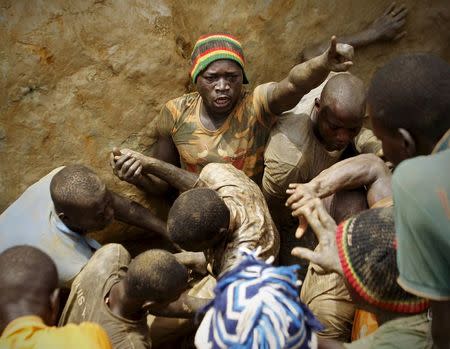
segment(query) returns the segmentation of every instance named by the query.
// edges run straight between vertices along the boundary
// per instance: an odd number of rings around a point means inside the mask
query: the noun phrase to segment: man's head
[[[423,312],[428,306],[426,301],[404,291],[397,283],[398,273],[396,259],[396,246],[393,207],[366,210],[340,224],[336,233],[336,242],[340,261],[347,286],[354,302],[364,309],[374,312],[413,313]]]
[[[0,254],[0,332],[6,325],[6,321],[11,319],[12,314],[19,315],[35,315],[40,316],[47,325],[53,325],[56,321],[58,311],[59,299],[59,293],[57,288],[58,278],[56,266],[50,257],[39,249],[30,246],[20,245],[8,249]]]
[[[51,195],[57,214],[67,227],[77,232],[82,233],[103,229],[112,222],[114,211],[112,205],[112,196],[101,179],[90,169],[82,165],[71,165],[64,168],[53,177],[50,186]]]
[[[323,88],[320,99],[316,99],[315,107],[317,117],[314,121],[315,125],[315,133],[328,151],[344,150],[353,139],[359,132],[362,126],[365,113],[365,91],[363,83],[360,79],[348,73],[342,73],[334,76],[329,79]]]
[[[170,239],[181,248],[190,251],[203,251],[213,246],[225,235],[228,230],[230,219],[230,213],[228,208],[224,202],[214,190],[206,188],[196,188],[185,192],[180,195],[174,203],[169,212],[167,224],[167,229]]]
[[[154,308],[158,308],[177,299],[183,291],[187,289],[188,274],[187,270],[183,265],[179,263],[173,255],[167,251],[154,249],[156,250],[150,250],[140,254],[132,260],[128,267],[128,270],[123,280],[126,297],[134,301],[141,302],[146,309],[151,311]]]
[[[242,84],[248,83],[244,70],[244,66],[245,62],[242,48],[240,43],[237,39],[230,35],[224,34],[214,34],[200,37],[194,47],[191,57],[191,77],[198,91],[201,96],[205,107],[210,115],[220,117],[227,116],[233,109],[238,101],[241,94]]]
[[[395,165],[408,158],[431,153],[434,146],[450,127],[450,65],[446,62],[433,54],[407,54],[395,58],[377,71],[372,79],[368,94],[368,111],[376,136],[382,141],[384,154]]]

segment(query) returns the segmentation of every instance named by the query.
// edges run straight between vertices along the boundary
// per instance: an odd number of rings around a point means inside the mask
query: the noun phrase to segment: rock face
[[[65,0],[0,0],[0,7],[0,119],[0,213],[31,184],[54,168],[63,164],[82,163],[96,170],[112,189],[143,202],[164,216],[164,205],[144,199],[129,185],[121,182],[113,176],[108,164],[109,152],[113,146],[125,146],[144,152],[152,142],[147,135],[151,122],[167,100],[182,95],[189,87],[189,56],[196,39],[202,34],[212,32],[229,32],[241,39],[247,59],[247,74],[253,87],[260,83],[282,79],[296,61],[296,56],[305,45],[323,40],[334,34],[348,34],[363,28],[384,11],[390,1],[358,2],[354,1],[264,0],[252,1],[218,0],[203,2],[176,0],[128,1],[86,0],[71,1]],[[427,1],[408,0],[409,14],[406,28],[408,35],[398,42],[377,44],[357,52],[353,71],[367,82],[375,69],[398,53],[417,51],[433,52],[450,61],[450,33],[448,0]],[[123,227],[116,224],[110,231],[97,234],[101,241],[112,240],[122,233]]]

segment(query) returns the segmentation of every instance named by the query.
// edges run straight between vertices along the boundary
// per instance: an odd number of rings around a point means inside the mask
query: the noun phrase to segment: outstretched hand
[[[286,191],[286,193],[290,195],[285,204],[288,207],[292,210],[292,216],[297,217],[299,221],[298,227],[295,233],[296,238],[301,238],[306,231],[308,224],[305,218],[301,212],[301,208],[308,204],[312,200],[319,197],[314,187],[308,184],[295,183],[291,183]]]
[[[306,259],[322,268],[326,271],[331,272],[336,272],[342,275],[343,274],[339,259],[335,236],[337,227],[335,222],[326,210],[321,200],[317,198],[315,198],[298,210],[305,217],[318,239],[319,243],[315,250],[313,251],[303,247],[297,247],[292,250],[291,254],[296,257]]]
[[[406,17],[408,13],[408,10],[405,5],[397,6],[394,1],[384,12],[384,13],[371,24],[368,29],[373,31],[377,39],[385,41],[398,40],[406,35],[406,31],[403,30],[406,22]]]
[[[330,45],[327,50],[323,54],[325,67],[330,71],[341,72],[347,71],[353,64],[352,59],[353,59],[354,51],[353,47],[350,45],[341,43],[337,43],[336,36],[332,36],[331,39]]]

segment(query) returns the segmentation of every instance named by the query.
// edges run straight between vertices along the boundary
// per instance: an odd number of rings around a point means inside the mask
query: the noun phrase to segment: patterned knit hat
[[[217,60],[224,59],[232,60],[239,64],[243,72],[243,84],[249,84],[244,70],[245,60],[241,44],[236,38],[228,34],[208,34],[200,37],[194,47],[191,57],[191,63],[192,65],[190,74],[194,83],[194,85],[199,74],[208,67],[208,65]]]
[[[398,274],[396,259],[396,248],[393,207],[366,210],[340,224],[337,230],[336,239],[340,260],[345,277],[355,292],[368,303],[379,308],[393,312],[406,313],[419,313],[428,308],[428,302],[404,291],[397,283]]]
[[[324,329],[308,308],[299,300],[299,284],[297,274],[299,266],[277,267],[257,259],[258,252],[243,251],[243,259],[237,266],[223,275],[218,281],[215,291],[215,299],[198,313],[206,313],[199,327],[195,337],[195,344],[197,349],[220,349],[231,348],[235,349],[268,348],[284,348],[311,349],[317,347],[317,339],[314,331]]]

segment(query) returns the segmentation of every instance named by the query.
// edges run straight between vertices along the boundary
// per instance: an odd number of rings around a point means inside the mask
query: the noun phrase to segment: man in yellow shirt
[[[36,248],[30,246],[23,245],[10,248],[0,254],[0,329],[1,333],[0,344],[0,349],[40,349],[74,348],[81,349],[108,349],[112,348],[108,337],[102,328],[96,324],[86,322],[79,325],[69,325],[59,328],[52,326],[57,319],[59,300],[58,277],[55,264],[48,255]]]

